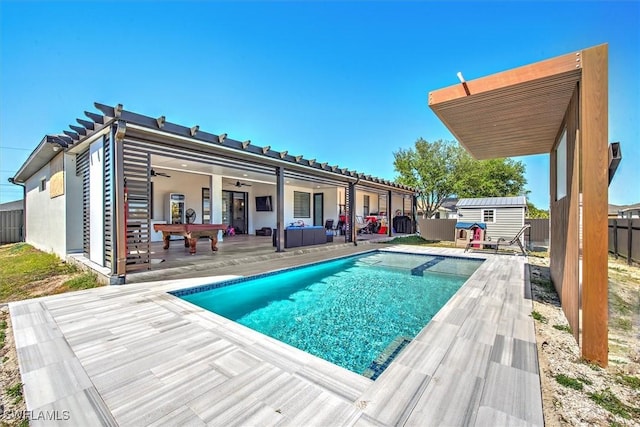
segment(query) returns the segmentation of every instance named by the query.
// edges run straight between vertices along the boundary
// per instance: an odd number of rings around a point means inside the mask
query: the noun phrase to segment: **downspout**
[[[15,180],[13,177],[9,177],[11,178],[8,178],[8,182],[15,185],[21,186],[23,190],[23,222],[21,231],[21,235],[22,241],[26,241],[26,223],[27,217],[26,212],[27,208],[26,199],[26,184],[17,182]]]

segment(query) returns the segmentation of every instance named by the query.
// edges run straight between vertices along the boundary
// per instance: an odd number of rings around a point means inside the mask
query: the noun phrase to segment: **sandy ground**
[[[531,276],[534,299],[534,310],[542,317],[535,321],[541,376],[545,422],[546,426],[612,426],[619,425],[640,426],[640,388],[627,384],[634,379],[640,383],[640,268],[627,266],[620,262],[610,261],[609,288],[610,309],[609,338],[610,345],[609,366],[603,369],[585,362],[580,358],[580,350],[573,336],[568,330],[568,324],[560,305],[556,292],[550,288],[548,258],[529,257],[531,268]],[[620,400],[613,406],[624,411],[622,415],[614,414],[593,400],[592,394],[602,396],[608,401]],[[576,390],[559,383],[556,377],[561,374],[569,377],[582,385],[582,390]]]
[[[534,311],[539,320],[535,321],[541,376],[545,422],[546,426],[640,426],[640,268],[627,266],[622,262],[611,260],[609,269],[610,307],[609,338],[610,346],[609,367],[602,369],[581,360],[579,348],[573,336],[568,330],[568,324],[559,304],[557,295],[550,285],[548,259],[530,256],[531,277],[534,300]],[[8,394],[8,389],[21,382],[8,309],[4,304],[0,309],[0,322],[7,322],[5,345],[0,350],[0,425],[26,425],[19,416],[21,411],[25,411],[24,400]],[[36,296],[55,289],[69,277],[65,276],[41,283],[34,283],[32,287]],[[606,401],[620,400],[614,407],[623,409],[623,414],[614,414],[593,400],[591,394],[607,397]],[[559,383],[556,378],[560,373],[583,385],[581,390],[575,390]],[[638,380],[637,387],[629,385],[628,378]]]

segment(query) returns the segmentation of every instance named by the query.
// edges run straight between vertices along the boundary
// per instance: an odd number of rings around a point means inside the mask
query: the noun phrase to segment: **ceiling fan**
[[[239,181],[237,181],[235,185],[237,187],[247,186],[251,186],[250,184],[242,183]]]
[[[157,172],[153,169],[151,169],[150,174],[152,177],[155,176],[160,176],[170,178],[170,175],[167,174],[163,172]]]

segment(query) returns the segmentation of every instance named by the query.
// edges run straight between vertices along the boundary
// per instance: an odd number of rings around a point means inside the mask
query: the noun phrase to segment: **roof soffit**
[[[463,85],[459,84],[434,91],[429,94],[429,106],[449,129],[459,142],[477,159],[484,159],[546,153],[551,151],[569,103],[581,75],[581,51],[470,81],[466,82],[470,95],[466,95]]]

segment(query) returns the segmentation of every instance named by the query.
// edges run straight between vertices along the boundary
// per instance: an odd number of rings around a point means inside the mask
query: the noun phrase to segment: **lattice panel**
[[[90,258],[90,186],[89,169],[90,161],[89,149],[77,155],[76,168],[76,176],[82,176],[82,221],[83,253],[85,257]]]
[[[126,251],[127,255],[126,268],[127,272],[144,269],[150,269],[150,156],[147,151],[125,141],[123,147],[123,168],[125,195]]]

